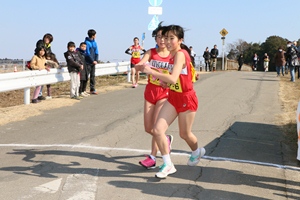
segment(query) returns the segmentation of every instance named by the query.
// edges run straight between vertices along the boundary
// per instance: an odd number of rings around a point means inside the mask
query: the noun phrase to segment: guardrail
[[[15,90],[24,89],[24,104],[30,104],[30,88],[41,85],[58,83],[59,82],[69,81],[70,79],[69,73],[66,67],[60,69],[52,69],[48,72],[45,70],[40,71],[38,70],[27,71],[8,73],[0,73],[0,92],[3,92]],[[116,63],[97,64],[95,67],[95,76],[110,75],[127,72],[127,81],[130,82],[130,62],[118,62]]]

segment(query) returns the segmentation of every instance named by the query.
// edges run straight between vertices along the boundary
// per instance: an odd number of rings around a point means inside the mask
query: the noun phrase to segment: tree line
[[[0,64],[22,64],[23,63],[23,59],[13,59],[3,58],[5,59],[0,59]]]
[[[227,49],[229,53],[227,54],[227,58],[230,59],[237,60],[238,56],[243,53],[244,57],[244,63],[249,65],[252,66],[252,58],[255,52],[258,56],[259,57],[258,70],[263,71],[263,57],[266,52],[268,54],[270,59],[269,68],[270,71],[276,71],[276,68],[274,58],[277,51],[279,47],[282,47],[285,52],[287,43],[289,40],[285,38],[283,38],[279,36],[270,36],[262,43],[249,43],[239,38],[236,42],[227,44]],[[298,39],[297,43],[300,44],[300,39]]]

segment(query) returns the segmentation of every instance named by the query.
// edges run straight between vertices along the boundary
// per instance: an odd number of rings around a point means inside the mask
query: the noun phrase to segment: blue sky
[[[143,48],[149,49],[155,45],[151,33],[148,29],[148,25],[154,15],[148,15],[149,0],[92,0],[88,1],[66,0],[38,1],[34,0],[22,1],[1,1],[0,24],[1,29],[0,38],[0,58],[11,58],[28,59],[32,57],[36,42],[46,33],[50,33],[55,37],[51,47],[59,60],[64,60],[63,54],[66,50],[66,46],[69,41],[74,41],[78,46],[87,35],[87,30],[91,28],[97,30],[97,40],[100,60],[113,62],[125,60],[129,60],[129,56],[123,52],[131,45],[135,36],[141,38],[143,31],[146,35]],[[220,32],[224,27],[229,33],[226,37],[225,44],[232,43],[240,39],[250,42],[264,42],[267,37],[275,35],[292,40],[300,39],[299,11],[300,5],[300,0],[230,0],[226,1],[222,0],[207,1],[201,0],[163,0],[161,5],[163,11],[159,18],[165,25],[174,24],[180,25],[186,29],[185,36],[185,45],[193,46],[196,53],[201,56],[207,45],[211,49],[215,43],[222,52],[222,42]]]

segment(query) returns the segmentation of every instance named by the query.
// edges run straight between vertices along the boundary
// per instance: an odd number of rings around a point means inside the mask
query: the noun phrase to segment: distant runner
[[[139,45],[139,39],[140,38],[136,37],[133,39],[134,45],[130,46],[125,52],[127,54],[131,55],[131,71],[132,83],[132,87],[135,88],[138,86],[139,74],[139,73],[134,67],[136,64],[140,62],[140,57],[147,51],[144,48]],[[141,52],[142,50],[142,54]]]

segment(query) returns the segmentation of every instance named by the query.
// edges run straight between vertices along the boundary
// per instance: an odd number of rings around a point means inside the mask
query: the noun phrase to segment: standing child
[[[59,66],[59,64],[56,58],[55,54],[51,53],[47,53],[45,57],[46,57],[46,66],[49,68],[58,68]],[[46,100],[52,99],[51,92],[51,86],[49,83],[47,86],[47,93]]]
[[[36,44],[36,47],[44,47],[45,51],[45,54],[49,54],[52,53],[51,46],[52,40],[53,42],[53,38],[52,34],[48,33],[46,33],[43,37],[43,39],[38,40]]]
[[[150,75],[148,78],[148,83],[146,86],[144,93],[144,127],[146,132],[152,135],[151,149],[151,153],[143,160],[139,162],[141,165],[147,169],[151,169],[156,167],[156,157],[158,150],[157,145],[153,137],[153,127],[156,120],[159,112],[163,105],[167,100],[169,89],[165,84],[160,83],[160,81],[154,77]],[[166,27],[159,24],[156,30],[153,31],[152,36],[155,37],[157,48],[153,48],[147,51],[144,56],[141,60],[137,65],[148,62],[156,69],[160,70],[164,73],[168,73],[168,65],[170,58],[170,54],[166,47],[162,33],[162,30]],[[169,145],[169,149],[171,150],[171,144],[173,140],[173,136],[168,134],[166,138]]]
[[[86,88],[88,79],[89,70],[88,65],[86,61],[86,43],[84,42],[83,41],[80,45],[80,47],[76,49],[81,59],[84,66],[83,65],[83,70],[80,71],[80,80],[79,95],[82,97],[86,97],[90,95],[86,92]]]
[[[171,84],[169,94],[168,101],[163,105],[153,128],[153,135],[155,140],[162,155],[163,161],[164,162],[156,176],[159,178],[165,178],[170,174],[176,173],[176,169],[173,164],[170,157],[168,144],[166,139],[165,133],[173,121],[178,117],[179,133],[181,138],[184,139],[191,149],[192,151],[191,155],[187,163],[190,166],[194,166],[198,164],[201,158],[205,153],[205,148],[198,148],[198,143],[197,138],[191,131],[198,105],[198,100],[195,92],[193,88],[191,68],[191,60],[189,50],[187,46],[183,44],[184,36],[184,32],[183,28],[177,25],[170,25],[162,32],[167,38],[167,47],[170,52],[171,56],[168,67],[170,74],[164,74],[152,69],[147,65],[142,65],[138,66],[140,70],[165,82]]]
[[[88,33],[88,38],[87,36],[85,40],[86,46],[86,54],[88,61],[90,72],[89,70],[90,82],[90,94],[92,94],[97,95],[98,93],[96,92],[95,85],[95,67],[97,63],[98,59],[98,46],[95,40],[96,38],[96,31],[92,29],[89,29],[87,35]]]
[[[45,53],[45,49],[42,47],[37,47],[35,50],[35,55],[32,57],[30,65],[32,70],[41,70],[39,71],[46,69],[48,71],[50,70],[45,66],[46,64]],[[33,96],[32,103],[37,103],[41,101],[38,98],[39,93],[41,89],[41,86],[36,86],[36,87],[34,91]]]
[[[79,75],[80,70],[84,69],[83,68],[83,64],[78,54],[75,50],[75,43],[71,41],[67,44],[68,51],[64,53],[64,57],[65,56],[71,80],[70,89],[70,95],[71,99],[73,99],[80,100],[79,93],[80,80]]]
[[[134,88],[136,88],[138,85],[139,76],[139,72],[135,70],[135,65],[140,62],[140,57],[144,53],[146,52],[144,48],[139,45],[139,41],[138,37],[135,37],[133,40],[134,44],[128,48],[125,52],[127,54],[131,55],[131,68],[132,86]],[[141,55],[141,52],[139,51],[143,51],[143,53]]]
[[[53,38],[52,34],[48,33],[46,33],[43,37],[43,39],[38,40],[36,44],[36,48],[44,48],[45,50],[45,55],[50,54],[52,53],[51,46],[52,40],[53,42]],[[43,86],[42,84],[38,97],[39,100],[43,100],[47,99],[43,96]]]

